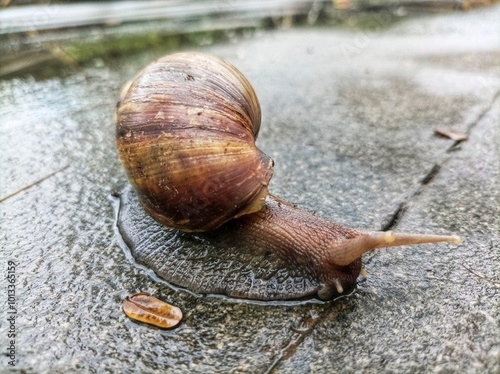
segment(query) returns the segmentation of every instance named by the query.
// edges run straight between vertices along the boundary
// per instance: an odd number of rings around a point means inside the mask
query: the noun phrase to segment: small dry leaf
[[[133,319],[160,327],[165,328],[175,327],[183,317],[182,312],[179,308],[168,304],[146,293],[139,293],[125,298],[123,302],[123,309],[126,315]]]
[[[450,139],[456,141],[461,141],[466,140],[469,138],[465,134],[449,130],[436,130],[433,132],[437,135],[449,138]]]

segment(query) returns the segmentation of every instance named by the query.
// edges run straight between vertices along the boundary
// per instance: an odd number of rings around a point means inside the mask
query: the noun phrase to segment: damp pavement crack
[[[391,215],[387,222],[382,225],[381,230],[386,231],[396,228],[399,222],[408,209],[411,202],[417,197],[422,194],[426,187],[439,173],[442,168],[451,158],[454,153],[459,150],[459,145],[466,140],[457,140],[442,154],[429,171],[422,179],[413,192],[401,203],[399,205],[395,212]],[[500,90],[493,97],[489,104],[481,112],[481,113],[466,126],[466,132],[468,136],[477,125],[492,108],[494,104],[500,97]]]
[[[26,186],[25,186],[18,190],[4,197],[0,198],[0,203],[1,203],[14,196],[37,185],[55,175],[63,171],[69,167],[69,164],[66,165],[46,175],[32,183]]]
[[[314,316],[310,313],[304,317],[301,324],[303,327],[299,329],[295,330],[295,332],[284,347],[279,352],[271,364],[264,372],[264,374],[272,374],[280,366],[281,362],[293,356],[300,345],[305,339],[308,336],[314,331],[316,325],[329,317],[337,304],[338,303],[332,302],[332,304],[325,309],[321,314]]]

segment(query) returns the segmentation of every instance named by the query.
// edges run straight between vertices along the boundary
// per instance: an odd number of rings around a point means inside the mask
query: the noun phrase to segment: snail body
[[[391,232],[373,232],[345,228],[311,213],[305,212],[269,194],[268,185],[272,175],[274,162],[256,147],[255,142],[260,126],[261,114],[258,99],[251,85],[237,69],[216,57],[199,53],[179,53],[162,58],[145,68],[125,91],[117,106],[117,145],[120,158],[141,204],[151,217],[166,227],[184,231],[213,231],[203,237],[215,248],[224,237],[234,237],[241,246],[234,251],[250,252],[260,257],[259,263],[298,271],[303,279],[311,285],[300,292],[285,288],[271,292],[252,292],[252,284],[233,292],[234,284],[224,284],[218,280],[200,287],[192,280],[172,278],[175,283],[203,292],[223,293],[235,296],[259,299],[289,299],[315,294],[322,299],[329,299],[354,286],[361,269],[361,255],[371,249],[390,246],[445,241],[459,242],[459,238],[454,236],[395,234]],[[161,274],[171,281],[168,269]],[[273,260],[261,260],[267,256]]]

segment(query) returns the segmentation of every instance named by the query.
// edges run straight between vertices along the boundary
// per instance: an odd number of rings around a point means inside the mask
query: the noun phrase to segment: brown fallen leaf
[[[125,298],[123,302],[123,310],[127,316],[133,319],[160,327],[165,328],[170,328],[176,326],[181,320],[183,316],[182,311],[178,308],[162,301],[146,293],[139,293]]]
[[[448,138],[455,141],[461,141],[466,140],[468,139],[467,135],[459,132],[457,132],[450,130],[434,130],[434,133],[437,135]]]

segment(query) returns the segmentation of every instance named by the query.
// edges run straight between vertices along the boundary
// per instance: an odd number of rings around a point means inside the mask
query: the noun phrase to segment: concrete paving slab
[[[500,335],[499,322],[500,262],[499,229],[500,138],[499,134],[500,100],[496,100],[494,107],[472,128],[469,140],[450,152],[449,159],[435,177],[413,201],[395,229],[404,231],[444,229],[460,233],[465,240],[465,244],[453,249],[442,245],[407,248],[397,251],[381,251],[365,265],[369,276],[359,287],[357,295],[346,302],[333,305],[325,314],[322,321],[305,337],[297,350],[289,347],[283,351],[288,355],[276,365],[275,373],[306,372],[378,373],[382,372],[493,373],[500,371]]]
[[[235,44],[210,46],[202,49],[227,59],[243,71],[254,86],[263,108],[263,127],[257,144],[277,162],[271,186],[272,193],[344,225],[377,229],[397,222],[397,228],[440,233],[461,232],[468,241],[458,250],[439,245],[377,253],[366,258],[370,275],[355,296],[329,303],[251,303],[220,297],[204,297],[168,286],[148,270],[135,264],[120,240],[115,225],[117,199],[112,196],[128,185],[114,148],[113,110],[119,87],[147,63],[160,56],[157,51],[117,58],[106,64],[87,65],[78,72],[40,80],[24,77],[0,81],[2,165],[0,216],[3,272],[9,259],[17,260],[16,305],[17,309],[16,368],[28,372],[208,372],[297,372],[368,369],[380,372],[435,371],[450,372],[462,367],[471,372],[495,372],[498,359],[498,314],[494,314],[496,290],[489,281],[475,276],[465,267],[494,281],[498,265],[498,222],[492,212],[497,204],[494,143],[498,138],[498,114],[491,107],[498,90],[499,37],[489,34],[485,14],[500,14],[499,7],[467,13],[424,17],[372,32],[361,46],[362,32],[321,28],[265,32]],[[149,292],[183,309],[186,319],[178,329],[164,331],[130,321],[121,311],[121,299],[137,291]],[[471,140],[450,154],[453,141],[433,136],[435,127],[471,132]],[[442,31],[450,21],[455,26],[457,19],[470,25],[475,34]],[[428,185],[420,183],[443,161],[445,165]],[[423,34],[412,31],[418,20],[427,26]],[[482,177],[471,187],[462,183],[479,173]],[[403,204],[408,209],[398,222],[393,218]],[[470,254],[489,251],[479,262]],[[7,336],[8,324],[1,323],[0,336]],[[10,369],[3,355],[0,370]],[[470,160],[472,168],[457,167]],[[6,321],[6,310],[2,309],[1,320]]]

